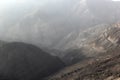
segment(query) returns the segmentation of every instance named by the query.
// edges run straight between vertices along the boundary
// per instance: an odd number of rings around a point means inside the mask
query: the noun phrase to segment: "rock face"
[[[91,44],[89,44],[92,49],[93,47],[93,50],[96,50],[98,52],[105,52],[110,49],[112,48],[116,48],[119,44],[120,46],[120,32],[119,23],[114,24],[110,25],[110,27],[105,29],[103,33],[99,35],[96,39],[91,42],[88,42]]]
[[[90,51],[91,53],[93,52],[97,52],[99,53],[104,52],[108,50],[110,48],[117,47],[115,46],[119,45],[120,41],[120,30],[119,25],[120,27],[119,23],[114,23],[116,24],[104,25],[98,25],[83,32],[78,35],[74,40],[67,42],[67,45],[65,45],[66,50],[68,47],[68,50],[71,46],[71,50],[73,48],[80,49],[81,47],[84,53],[84,50],[86,54],[87,52],[85,51]]]
[[[65,43],[62,47],[65,49],[73,48],[71,49],[76,48],[80,48],[84,46],[93,40],[100,36],[100,35],[104,33],[107,28],[110,27],[108,24],[99,24],[101,25],[97,25],[91,28],[86,29],[88,30],[82,31],[78,31],[77,34],[73,32],[69,37],[73,39],[69,39],[68,37],[66,44]]]
[[[81,53],[79,53],[82,51],[82,55],[83,54],[87,57],[93,57],[95,58],[90,58],[83,61],[70,67],[68,67],[61,71],[57,74],[47,79],[50,80],[119,80],[120,78],[120,63],[119,65],[120,61],[120,24],[118,23],[114,23],[116,24],[107,25],[107,27],[102,27],[104,28],[100,30],[102,31],[96,30],[100,28],[100,27],[93,30],[92,29],[86,32],[91,34],[86,34],[90,37],[82,37],[84,38],[82,44],[81,42],[80,37],[76,39],[76,43],[74,40],[74,45],[83,45],[81,46],[77,46],[77,48],[79,48],[83,47],[82,50],[80,51],[79,50],[78,54],[74,54],[75,52],[70,53],[75,55],[75,57],[73,56],[75,59],[77,55],[79,57]],[[94,33],[90,33],[91,30]],[[68,55],[65,56],[69,56],[69,53]],[[95,34],[96,33],[98,34]],[[94,35],[91,35],[92,34]]]
[[[120,44],[120,24],[118,23],[114,23],[116,24],[106,24],[98,25],[92,28],[90,28],[87,30],[82,32],[78,32],[77,34],[73,32],[73,33],[70,34],[68,38],[65,38],[67,39],[62,41],[66,41],[62,43],[61,41],[61,49],[62,49],[66,50],[63,55],[63,60],[65,59],[66,62],[66,59],[69,64],[71,60],[71,64],[72,62],[72,60],[77,60],[74,62],[76,62],[81,60],[81,56],[83,57],[82,55],[84,55],[85,60],[86,58],[95,57],[96,57],[103,54],[107,52],[108,50],[113,49],[119,46]],[[60,46],[59,47],[60,49]],[[59,54],[58,55],[59,57]]]
[[[64,65],[62,61],[58,58],[50,55],[47,53],[43,51],[37,47],[30,44],[28,44],[17,42],[13,42],[15,43],[8,43],[2,46],[2,48],[0,50],[0,80],[7,80],[5,79],[10,80],[36,80],[40,79],[40,80],[44,77],[49,75],[60,69],[64,67]]]
[[[119,80],[120,78],[120,47],[117,48],[113,50],[108,51],[108,53],[109,55],[99,57],[95,59],[91,59],[84,61],[81,63],[79,63],[75,65],[68,67],[63,70],[59,72],[55,75],[48,78],[47,80]]]

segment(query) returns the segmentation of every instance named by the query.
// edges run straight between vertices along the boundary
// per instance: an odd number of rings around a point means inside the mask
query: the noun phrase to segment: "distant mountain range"
[[[119,18],[120,17],[116,15],[119,14],[119,7],[115,8],[111,8],[112,6],[116,7],[114,3],[113,5],[110,1],[106,0],[100,0],[100,2],[96,2],[96,0],[92,0],[90,3],[89,0],[65,0],[67,1],[61,0],[56,0],[58,1],[53,0],[49,3],[46,3],[49,1],[45,0],[40,3],[45,2],[44,5],[40,6],[42,5],[38,2],[34,1],[31,3],[32,0],[31,0],[29,4],[25,3],[23,5],[19,4],[13,4],[12,6],[8,7],[2,11],[1,10],[0,16],[2,16],[0,22],[0,39],[10,41],[14,41],[30,43],[34,44],[41,47],[42,44],[42,47],[55,48],[59,49],[59,45],[60,46],[66,42],[67,38],[68,38],[72,39],[68,36],[75,34],[73,35],[76,35],[72,37],[73,40],[75,36],[79,35],[79,33],[81,33],[85,30],[89,28],[93,27],[97,25],[103,24],[107,24],[115,22],[120,20]],[[104,11],[106,11],[105,14],[112,17],[109,17],[102,15]],[[95,5],[91,6],[93,2],[100,5]],[[110,8],[109,12],[107,12],[109,7],[111,7]],[[55,5],[58,4],[60,5]],[[102,10],[103,8],[103,12]]]

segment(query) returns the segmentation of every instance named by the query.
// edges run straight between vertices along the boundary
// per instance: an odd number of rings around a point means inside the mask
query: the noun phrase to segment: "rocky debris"
[[[120,78],[120,48],[117,48],[117,49],[109,51],[109,55],[99,57],[95,59],[91,59],[84,61],[81,63],[79,63],[70,67],[68,67],[54,75],[48,78],[47,80],[119,80]]]

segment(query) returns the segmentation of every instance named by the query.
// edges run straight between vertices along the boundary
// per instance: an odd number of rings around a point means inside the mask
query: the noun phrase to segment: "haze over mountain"
[[[97,2],[94,4],[92,3],[96,0],[93,0],[90,2],[86,0],[65,0],[67,1],[61,0],[53,0],[49,1],[47,0],[41,1],[29,0],[19,1],[14,0],[10,1],[1,1],[3,5],[2,4],[3,8],[1,6],[0,11],[1,18],[0,23],[0,38],[3,40],[16,41],[20,41],[30,43],[32,43],[39,46],[42,45],[46,47],[56,48],[59,49],[59,47],[55,47],[61,45],[61,43],[65,42],[65,41],[68,37],[74,33],[77,35],[80,32],[86,29],[94,26],[98,24],[110,23],[115,21],[114,19],[106,17],[103,19],[104,16],[100,14],[104,14],[99,12],[102,12],[109,9],[106,7],[116,6],[112,3],[109,3],[112,1],[108,1],[105,3],[101,0],[101,3]],[[109,12],[105,12],[106,15],[110,14],[111,17],[114,17],[115,14],[118,18],[120,17],[116,15],[118,12],[110,13],[116,10],[119,12],[119,8],[118,7],[113,9],[111,7]],[[96,9],[97,10],[99,10],[97,12],[99,13],[96,13]],[[95,4],[99,4],[100,5],[95,5]],[[92,7],[96,7],[95,9]],[[105,9],[102,11],[100,10]],[[107,3],[108,5],[105,4]],[[90,5],[92,4],[93,6]],[[100,6],[103,5],[105,6]]]
[[[9,78],[7,79],[30,80],[35,80],[39,78],[40,80],[45,77],[45,79],[49,80],[70,80],[70,78],[74,80],[84,80],[88,79],[92,80],[103,80],[112,76],[112,79],[116,78],[120,75],[118,74],[119,70],[117,63],[119,63],[119,59],[120,31],[120,2],[111,0],[18,0],[10,0],[12,1],[6,0],[0,2],[1,7],[0,8],[0,78],[3,79]],[[68,66],[61,72],[56,73],[59,69],[64,68],[64,64]],[[75,68],[85,64],[82,68]],[[89,60],[93,60],[93,63],[89,62]],[[117,70],[113,71],[114,69],[114,65]],[[101,77],[101,79],[97,76],[99,74]],[[66,69],[68,73],[66,75]],[[109,74],[110,71],[113,74]],[[106,73],[103,76],[102,73]],[[50,78],[47,76],[51,75]],[[74,71],[71,71],[71,67],[72,69]],[[99,57],[101,57],[100,59],[99,61]],[[105,57],[110,56],[111,57]]]
[[[120,38],[119,34],[120,30],[120,24],[118,23],[114,24],[106,25],[98,25],[94,27],[84,31],[85,32],[79,33],[76,37],[76,34],[75,33],[70,36],[71,39],[66,39],[66,43],[64,43],[60,46],[58,47],[62,49],[67,49],[63,52],[58,54],[55,54],[63,59],[61,60],[63,60],[69,64],[78,62],[84,60],[88,58],[97,57],[101,55],[104,55],[108,50],[112,49],[116,49],[120,43],[119,44]]]

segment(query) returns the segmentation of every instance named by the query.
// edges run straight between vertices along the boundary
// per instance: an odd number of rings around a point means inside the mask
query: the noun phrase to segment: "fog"
[[[1,0],[0,3],[0,39],[6,41],[17,41],[30,43],[35,44],[39,46],[44,46],[46,47],[53,46],[60,42],[68,36],[74,32],[79,33],[77,32],[81,32],[87,29],[88,28],[96,26],[94,25],[102,24],[118,22],[120,18],[119,17],[120,10],[118,9],[120,8],[119,4],[120,3],[116,1],[118,0],[114,0],[114,2],[110,0]]]
[[[120,1],[120,0],[111,0],[114,1]]]

